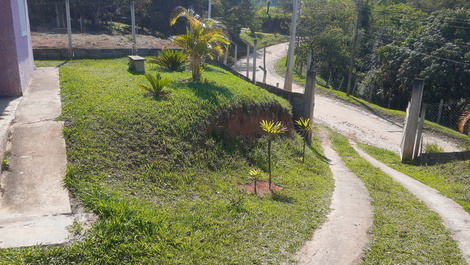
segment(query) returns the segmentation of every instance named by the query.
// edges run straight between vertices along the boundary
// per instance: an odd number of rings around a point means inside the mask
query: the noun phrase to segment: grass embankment
[[[349,144],[347,138],[335,133],[332,138],[334,148],[340,155],[348,167],[363,181],[370,193],[374,210],[374,218],[371,242],[366,250],[361,264],[466,264],[461,255],[455,241],[451,237],[448,231],[444,226],[439,216],[428,208],[399,184],[393,181],[390,177],[361,158]]]
[[[83,204],[97,214],[99,218],[83,241],[64,247],[33,248],[0,250],[0,264],[32,263],[37,264],[279,264],[293,261],[294,254],[324,219],[334,185],[327,165],[309,153],[305,165],[300,160],[301,137],[278,139],[274,144],[274,181],[285,188],[273,196],[258,197],[240,191],[239,184],[250,183],[248,172],[252,165],[266,169],[266,140],[261,139],[249,145],[240,141],[224,141],[219,137],[206,135],[207,122],[218,113],[234,107],[264,106],[274,104],[286,109],[291,107],[288,102],[218,68],[209,66],[203,75],[211,82],[203,84],[180,81],[190,79],[190,72],[161,74],[175,81],[167,89],[172,92],[169,96],[160,98],[148,97],[137,85],[146,82],[143,75],[134,75],[127,72],[127,58],[107,60],[84,60],[70,61],[60,68],[64,121],[69,167],[65,184]],[[36,65],[54,65],[58,62],[41,62]]]
[[[444,195],[452,199],[461,205],[466,211],[470,213],[470,161],[455,161],[443,164],[433,165],[418,165],[402,164],[399,156],[393,152],[360,143],[360,147],[376,159],[397,170],[439,191]]]
[[[404,119],[406,115],[406,112],[402,111],[385,108],[369,102],[363,99],[352,96],[347,96],[345,92],[340,91],[320,85],[317,83],[316,88],[320,89],[323,92],[342,100],[361,107],[364,107],[374,112],[377,112],[383,115]],[[430,129],[437,132],[453,138],[461,142],[464,149],[470,150],[470,137],[451,129],[433,122],[425,121],[425,128]],[[285,75],[286,69],[286,61],[287,57],[284,57],[276,63],[275,68],[276,72],[281,75]],[[306,78],[304,75],[294,71],[293,76],[294,81],[305,86]],[[324,86],[326,82],[320,78],[318,78]]]
[[[256,32],[257,45],[257,49],[259,49],[281,43],[286,42],[289,40],[289,36],[285,35],[269,33]],[[254,36],[252,36],[250,31],[247,29],[242,29],[240,34],[240,38],[246,41],[252,46],[253,46],[254,42]]]

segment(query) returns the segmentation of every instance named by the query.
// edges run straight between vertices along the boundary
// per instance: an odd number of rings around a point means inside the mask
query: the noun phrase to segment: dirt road
[[[373,113],[360,107],[347,104],[339,100],[328,97],[317,93],[315,103],[315,121],[325,125],[340,133],[341,133],[352,139],[396,152],[399,152],[403,128],[403,124],[398,124],[393,121],[380,117]],[[268,72],[267,77],[267,83],[275,86],[279,82],[279,87],[283,87],[284,79],[276,73],[274,68],[277,61],[287,55],[287,43],[275,45],[267,48],[266,67]],[[424,137],[424,144],[431,143],[435,143],[448,152],[455,151],[460,151],[459,144],[448,139],[443,139],[429,132],[425,132]],[[242,74],[246,74],[246,58],[238,61],[234,68]],[[304,89],[301,85],[293,84],[293,91],[303,93]],[[259,50],[257,56],[257,65],[262,65],[262,50]],[[262,81],[263,73],[259,68],[256,75],[258,81]],[[250,60],[250,69],[252,68],[252,60]],[[253,73],[250,71],[250,78]]]

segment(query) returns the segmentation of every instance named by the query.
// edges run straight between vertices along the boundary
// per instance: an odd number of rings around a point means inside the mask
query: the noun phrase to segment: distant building
[[[0,9],[0,96],[21,96],[28,87],[31,80],[32,73],[34,69],[34,64],[32,48],[27,4],[27,0],[1,0]]]

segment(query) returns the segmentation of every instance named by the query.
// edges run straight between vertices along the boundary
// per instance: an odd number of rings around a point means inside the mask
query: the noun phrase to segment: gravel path
[[[400,147],[403,127],[402,124],[398,124],[393,121],[387,120],[363,108],[349,104],[343,102],[317,93],[315,103],[315,118],[317,122],[321,123],[338,132],[350,138],[375,146],[396,152],[400,152]],[[276,62],[287,54],[287,43],[267,47],[266,66],[268,72],[267,79],[267,83],[276,86],[277,82],[282,88],[285,80],[275,72],[275,66]],[[433,143],[437,144],[447,152],[460,151],[459,145],[446,139],[442,139],[428,132],[424,133],[424,143]],[[246,59],[239,60],[234,68],[242,74],[246,74]],[[296,84],[293,84],[293,91],[303,93],[304,88]],[[258,50],[257,65],[262,65],[262,50]],[[256,76],[258,80],[262,80],[263,76],[262,70],[258,69]]]
[[[470,264],[470,215],[458,204],[452,200],[442,195],[434,189],[404,174],[389,167],[375,159],[363,151],[354,143],[352,143],[355,150],[365,159],[375,167],[378,168],[402,185],[409,191],[422,201],[432,210],[440,215],[445,226],[450,230],[453,237],[457,242],[462,254],[468,263]]]
[[[322,143],[326,155],[331,161],[330,165],[335,181],[335,190],[333,194],[331,206],[332,210],[328,216],[326,221],[321,228],[316,230],[311,240],[307,241],[299,252],[298,257],[300,265],[314,264],[331,265],[343,265],[355,264],[360,261],[363,251],[369,241],[369,237],[368,232],[372,225],[373,221],[373,214],[369,194],[366,188],[359,178],[351,171],[346,166],[337,153],[332,149],[328,137],[323,132]]]

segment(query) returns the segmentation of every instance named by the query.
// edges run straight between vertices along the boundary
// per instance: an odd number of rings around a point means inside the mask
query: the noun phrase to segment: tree
[[[170,24],[174,25],[179,18],[186,18],[188,24],[186,28],[186,34],[177,36],[174,43],[184,49],[188,57],[192,73],[192,80],[199,83],[201,80],[203,65],[208,57],[209,58],[214,59],[214,54],[223,55],[223,45],[231,44],[224,33],[222,25],[217,21],[210,19],[201,19],[191,10],[181,7],[175,8],[175,10],[170,19]]]
[[[281,122],[277,122],[271,121],[262,120],[260,124],[263,131],[267,134],[268,138],[268,162],[269,184],[269,189],[272,190],[271,188],[272,184],[272,175],[271,160],[272,146],[272,142],[276,136],[280,135],[281,134],[286,131],[286,130],[285,126],[284,128]]]

